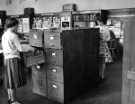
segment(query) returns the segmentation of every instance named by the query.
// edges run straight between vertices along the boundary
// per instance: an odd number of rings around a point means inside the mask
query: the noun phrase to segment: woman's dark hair
[[[98,21],[103,23],[105,25],[107,21],[109,13],[107,10],[101,10],[101,13],[98,13],[96,14],[97,18]]]
[[[5,27],[6,29],[9,28],[13,27],[19,24],[18,20],[15,18],[7,18],[5,23]]]

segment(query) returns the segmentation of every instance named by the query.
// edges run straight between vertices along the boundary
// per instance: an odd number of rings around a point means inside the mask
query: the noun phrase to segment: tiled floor
[[[106,79],[96,87],[92,89],[89,89],[89,91],[71,102],[68,104],[121,104],[121,94],[122,72],[122,68],[121,61],[118,61],[118,62],[111,64],[107,66],[107,71],[106,75],[107,75]],[[28,85],[24,87],[17,90],[17,97],[19,101],[23,104],[59,104],[59,103],[51,101],[44,97],[40,96],[37,95],[32,93],[30,83]],[[0,91],[0,104],[7,104],[7,97],[6,92],[5,90],[1,88]]]

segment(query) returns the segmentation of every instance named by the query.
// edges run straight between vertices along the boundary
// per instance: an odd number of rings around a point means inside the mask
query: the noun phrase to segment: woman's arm
[[[18,51],[22,52],[23,50],[23,48],[22,47],[19,39],[18,36],[14,36],[14,44],[16,47]]]

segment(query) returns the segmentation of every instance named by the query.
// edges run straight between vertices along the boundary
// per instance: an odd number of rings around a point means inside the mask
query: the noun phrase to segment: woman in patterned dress
[[[108,63],[112,62],[112,58],[111,55],[107,42],[111,39],[110,32],[110,31],[103,21],[99,20],[101,21],[97,21],[98,23],[98,27],[100,30],[100,44],[99,55],[101,60],[100,61],[99,69],[100,67],[99,71],[101,72],[99,73],[102,80],[103,78],[104,80],[105,76],[106,63]]]

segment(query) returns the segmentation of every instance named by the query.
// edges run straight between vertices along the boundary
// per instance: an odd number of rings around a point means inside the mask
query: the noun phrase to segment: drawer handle
[[[57,72],[57,70],[56,69],[52,69],[52,72]]]
[[[52,56],[56,56],[56,53],[52,53]]]
[[[51,35],[50,40],[54,40],[54,37],[52,36]]]
[[[37,67],[35,68],[40,69],[40,66],[38,65],[35,66]]]
[[[52,86],[53,88],[57,88],[57,86],[53,84]]]
[[[34,39],[37,39],[38,38],[36,34],[33,34]]]

